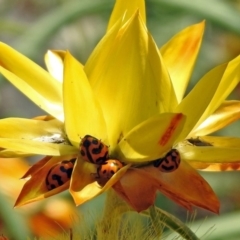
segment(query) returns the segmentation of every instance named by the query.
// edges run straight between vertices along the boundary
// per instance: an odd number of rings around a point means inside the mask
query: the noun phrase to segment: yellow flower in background
[[[31,177],[25,184],[15,205],[21,205],[53,195],[69,188],[71,194],[78,206],[112,187],[137,211],[145,210],[154,203],[157,189],[179,204],[191,210],[192,204],[218,213],[219,203],[212,189],[193,167],[204,168],[214,164],[238,163],[240,150],[237,146],[238,138],[227,139],[214,137],[205,140],[209,145],[199,147],[185,140],[207,135],[225,126],[239,118],[235,111],[239,101],[230,102],[225,100],[239,82],[240,57],[215,68],[202,77],[190,93],[184,96],[201,43],[204,29],[204,22],[188,27],[175,36],[159,50],[146,27],[144,1],[138,0],[129,2],[118,0],[112,13],[107,32],[95,49],[84,66],[77,61],[69,52],[49,51],[45,58],[50,74],[5,44],[1,43],[0,70],[2,74],[34,102],[53,117],[30,119],[11,118],[0,120],[1,135],[0,136],[1,156],[24,156],[40,154],[47,156],[31,167],[24,177]],[[79,142],[87,135],[93,136],[109,147],[109,159],[117,159],[125,164],[103,187],[99,186],[99,165],[85,161],[79,152]],[[46,183],[46,179],[51,169],[61,162],[72,160],[74,167],[70,177],[56,188],[49,190]],[[168,173],[159,171],[153,164],[155,160],[163,158],[172,148],[177,149],[181,156],[180,168]]]

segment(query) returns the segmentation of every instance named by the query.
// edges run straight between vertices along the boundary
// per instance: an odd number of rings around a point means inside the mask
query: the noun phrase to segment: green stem
[[[161,220],[160,221],[162,220],[163,224],[167,226],[169,228],[176,232],[184,238],[184,239],[189,240],[199,240],[199,239],[192,230],[181,221],[179,219],[167,212],[158,208],[155,208],[157,213],[157,217]]]
[[[119,198],[113,190],[108,190],[106,199],[105,208],[103,212],[103,216],[101,221],[100,222],[97,227],[97,239],[101,239],[108,240],[117,239],[116,236],[118,235],[119,231],[119,226],[120,228],[122,214],[129,210],[129,209],[125,203]]]

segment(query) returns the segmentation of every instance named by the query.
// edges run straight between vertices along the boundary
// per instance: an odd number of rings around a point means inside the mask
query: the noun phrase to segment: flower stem
[[[123,213],[129,210],[129,208],[121,200],[116,194],[113,190],[108,190],[107,194],[105,207],[104,209],[103,216],[100,222],[97,227],[97,239],[111,240],[112,239],[118,239],[117,237],[119,230],[119,229],[121,222],[121,217]]]
[[[184,239],[189,240],[199,240],[199,239],[195,234],[195,233],[191,231],[192,230],[177,218],[174,216],[163,210],[158,208],[154,208],[155,210],[154,214],[154,219],[151,220],[155,220],[156,218],[155,219],[156,215],[164,224],[165,225],[169,228],[176,232],[184,238]],[[151,210],[150,213],[150,217],[152,218],[151,214]]]

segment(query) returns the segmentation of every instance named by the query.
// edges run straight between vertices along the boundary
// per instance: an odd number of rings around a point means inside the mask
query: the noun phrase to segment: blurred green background
[[[48,49],[67,49],[84,64],[90,54],[105,32],[109,17],[115,0],[40,0],[0,0],[0,39],[44,67],[44,55]],[[159,47],[179,31],[188,26],[206,19],[206,29],[200,54],[191,81],[189,89],[209,70],[215,66],[230,60],[240,54],[240,0],[197,0],[193,1],[185,0],[146,0],[147,14],[147,25]],[[240,172],[209,173],[202,173],[219,197],[221,202],[221,211],[219,216],[198,209],[193,222],[185,210],[174,204],[169,200],[159,195],[156,202],[158,206],[172,213],[185,222],[190,221],[193,228],[202,239],[217,240],[229,240],[240,239]],[[21,187],[16,188],[16,181],[21,177],[23,169],[27,167],[28,163],[24,162],[24,167],[20,167],[19,172],[9,173],[9,177],[6,182],[7,169],[4,176],[0,169],[0,240],[3,233],[11,239],[26,239],[26,236],[37,236],[41,234],[31,225],[42,224],[50,219],[57,212],[51,207],[56,202],[63,204],[60,208],[69,208],[81,215],[88,212],[89,208],[96,212],[103,207],[104,195],[75,209],[73,202],[68,193],[64,193],[36,204],[31,204],[18,210],[12,208]],[[1,77],[0,82],[0,117],[32,117],[44,114],[8,82]],[[239,137],[239,121],[216,134]],[[55,218],[54,222],[57,233],[63,231],[68,225],[61,223]],[[240,88],[238,87],[231,97],[233,99],[240,99]],[[1,159],[1,164],[11,164],[8,159]],[[44,236],[50,236],[54,233],[49,230],[49,234],[44,232]],[[8,186],[13,191],[6,191],[5,181]],[[174,235],[166,235],[166,239],[172,239]],[[34,223],[33,218],[37,218],[39,220]]]

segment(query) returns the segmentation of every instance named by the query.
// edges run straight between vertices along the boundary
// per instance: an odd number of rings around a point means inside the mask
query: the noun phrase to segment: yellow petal
[[[176,108],[175,112],[182,112],[186,117],[186,122],[184,128],[182,132],[178,138],[178,141],[180,141],[187,137],[188,135],[199,121],[202,116],[210,103],[221,81],[223,75],[226,68],[226,63],[215,68],[209,72],[200,80],[186,97],[182,101]]]
[[[240,161],[240,148],[228,147],[218,147],[212,146],[206,147],[208,146],[202,147],[191,146],[185,145],[187,146],[182,146],[179,149],[182,159],[183,159],[189,162],[212,163],[239,163]],[[240,142],[239,138],[238,140],[238,144]],[[224,140],[223,138],[222,141]]]
[[[201,44],[204,30],[205,22],[203,22],[196,24],[186,28],[180,32],[176,35],[169,41],[163,46],[161,47],[160,51],[162,55],[171,77],[178,102],[182,102],[181,101],[184,95],[190,79],[198,54]]]
[[[65,125],[67,135],[72,144],[77,147],[79,146],[80,138],[88,134],[100,139],[107,144],[107,133],[105,121],[102,112],[101,108],[98,102],[94,96],[91,87],[85,74],[83,68],[79,62],[67,51],[65,58],[64,65],[64,80],[63,89],[64,103]]]
[[[100,187],[96,180],[97,174],[97,170],[95,165],[84,162],[78,161],[77,165],[75,167],[71,182],[70,188],[70,192],[77,206],[85,202],[90,200],[106,191],[116,183],[126,172],[130,165],[127,165],[122,168],[116,173],[112,176],[112,178],[103,186],[105,187]]]
[[[192,138],[179,144],[179,148],[182,152],[182,158],[185,158],[188,162],[193,168],[202,170],[207,171],[227,171],[240,170],[240,161],[238,157],[239,151],[238,151],[240,144],[240,138],[232,137],[207,136],[200,136],[202,137]],[[209,155],[208,157],[203,155],[199,154],[199,151]],[[192,148],[193,145],[196,148]],[[217,157],[214,155],[217,154]]]
[[[148,32],[148,49],[149,65],[149,69],[146,70],[151,72],[147,74],[148,79],[155,79],[155,81],[159,83],[159,88],[158,102],[160,110],[160,113],[165,112],[170,112],[174,110],[177,105],[177,100],[174,87],[173,86],[172,82],[169,76],[169,73],[165,65],[165,63],[161,55],[162,54],[157,54],[157,50],[156,45],[152,37]]]
[[[207,135],[219,130],[240,119],[240,110],[239,112],[240,106],[240,102],[238,101],[225,101],[219,108],[202,123],[192,132],[191,131],[191,136],[202,136]]]
[[[25,156],[31,155],[38,152],[43,155],[44,151],[46,155],[58,155],[67,151],[75,151],[73,147],[66,145],[59,145],[59,143],[66,143],[65,135],[63,132],[63,125],[60,121],[56,120],[51,120],[47,121],[27,119],[15,118],[8,118],[0,120],[0,139],[1,143],[0,146],[3,148],[9,148],[5,150],[1,150],[0,154],[2,157]],[[37,149],[40,145],[42,148]],[[56,143],[54,144],[48,144],[49,143]]]
[[[64,51],[58,51],[48,50],[46,54],[45,55],[45,62],[48,70],[51,75],[57,80],[61,83],[63,82],[63,65],[64,59],[66,52]]]
[[[62,91],[61,84],[58,82],[39,66],[27,58],[10,47],[0,42],[0,49],[1,53],[0,60],[0,72],[14,85],[28,97],[36,104],[51,115],[61,120],[63,119],[62,98]]]
[[[239,148],[240,144],[240,138],[236,137],[217,136],[216,136],[202,136],[197,138],[200,140],[208,143],[211,144],[207,146],[209,146],[211,145],[216,147],[220,147],[225,148],[223,147],[230,148]]]
[[[18,151],[6,149],[2,149],[1,147],[0,152],[0,156],[4,158],[18,158],[18,157],[20,158],[27,157],[35,155],[36,154],[32,153],[27,152],[29,153]]]
[[[165,111],[169,111],[176,106],[176,101],[174,91],[167,71],[163,64],[157,48],[151,36],[149,36],[147,30],[138,13],[136,13],[127,24],[118,31],[118,27],[113,27],[106,35],[96,48],[86,64],[85,70],[93,89],[102,107],[105,119],[107,124],[109,135],[109,144],[114,148],[119,140],[123,136],[132,128],[149,117]]]
[[[61,157],[51,157],[48,162],[37,171],[32,172],[33,175],[31,177],[25,184],[15,204],[15,206],[20,206],[49,197],[56,194],[61,192],[69,188],[69,185],[70,181],[68,181],[62,185],[54,189],[49,191],[47,188],[46,182],[46,178],[49,171],[55,164],[63,160],[63,158]],[[69,160],[72,158],[68,158],[65,156],[64,160]]]
[[[137,162],[153,160],[161,157],[173,147],[175,140],[180,133],[182,129],[183,125],[185,121],[185,117],[181,114],[168,113],[164,113],[153,117],[143,122],[132,129],[121,141],[118,146],[118,152],[116,152],[117,158],[124,160],[128,162]]]
[[[207,182],[199,175],[197,171],[184,161],[182,161],[178,169],[171,173],[165,173],[161,172],[156,168],[154,166],[150,166],[141,168],[135,168],[134,171],[138,171],[142,175],[147,183],[146,179],[148,176],[148,182],[151,182],[158,190],[171,199],[191,211],[193,205],[209,210],[215,213],[219,213],[219,202],[216,196],[211,188]],[[142,196],[145,196],[144,192]],[[131,190],[134,191],[134,189]]]
[[[129,1],[121,0],[117,0],[116,2],[110,18],[108,26],[108,30],[120,19],[124,20],[123,21],[123,23],[127,22],[135,13],[138,10],[144,22],[146,22],[145,3],[145,1],[143,0],[133,0]]]
[[[75,192],[81,191],[84,187],[91,183],[95,182],[95,174],[97,170],[97,165],[89,163],[85,161],[84,161],[80,158],[78,158],[75,164],[72,174],[71,182],[70,187],[70,192],[73,196],[74,199],[74,196]]]
[[[0,147],[13,150],[32,154],[45,155],[58,156],[63,155],[76,154],[78,150],[74,147],[69,145],[52,143],[37,141],[26,139],[6,138],[0,138]],[[3,156],[2,156],[0,151],[0,156],[5,157]]]
[[[214,80],[213,79],[217,77],[221,80],[211,101],[195,127],[199,125],[218,108],[222,103],[229,95],[237,85],[239,83],[240,75],[240,55],[234,59],[233,60],[226,64],[221,65],[212,70],[213,74],[215,72],[216,76],[213,76],[214,78],[207,77],[208,73],[202,78],[208,78],[209,82]],[[207,88],[211,87],[209,83],[205,85],[207,86]],[[204,92],[204,97],[206,96],[205,93],[206,90],[202,92]]]
[[[71,179],[70,188],[69,190],[77,206],[84,202],[89,200],[93,197],[97,195],[101,189],[100,190],[100,186],[97,183],[95,178],[97,170],[97,166],[95,164],[91,164],[80,159],[78,159],[75,164]]]
[[[29,119],[17,118],[6,118],[0,120],[0,138],[11,138],[22,139],[37,140],[41,140],[47,142],[61,142],[59,141],[65,142],[64,138],[65,138],[63,131],[63,123],[57,120],[53,120],[47,121]]]

